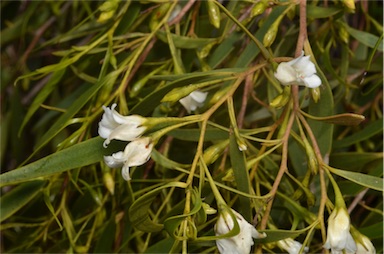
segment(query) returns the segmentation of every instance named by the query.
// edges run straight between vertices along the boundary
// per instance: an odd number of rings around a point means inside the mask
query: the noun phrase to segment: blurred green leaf
[[[134,201],[134,202],[129,209],[129,218],[132,223],[134,227],[144,232],[157,232],[162,230],[164,226],[152,221],[149,216],[148,212],[149,208],[156,197],[162,190],[171,187],[186,188],[186,184],[181,182],[172,182],[167,184],[166,184],[146,193]]]
[[[379,37],[367,32],[358,30],[353,28],[349,26],[346,26],[347,31],[349,32],[352,37],[353,37],[361,43],[371,48],[375,48],[376,44],[379,40]],[[383,42],[381,41],[377,49],[377,50],[382,52],[384,50],[383,47]]]
[[[20,127],[19,132],[19,136],[25,126],[32,116],[41,105],[52,92],[56,87],[59,82],[60,82],[65,73],[66,69],[65,68],[58,71],[56,71],[50,76],[48,81],[42,89],[37,95],[34,100],[32,104],[28,109],[27,113],[23,120],[22,124]]]
[[[335,153],[331,154],[330,159],[330,165],[331,165],[336,168],[346,169],[351,170],[358,170],[362,169],[363,166],[368,163],[379,159],[383,160],[383,154],[381,153],[376,153],[354,152],[346,152],[344,153]]]
[[[361,141],[366,140],[375,135],[383,131],[383,122],[381,118],[377,120],[370,123],[361,130],[357,132],[356,132],[349,136],[343,139],[334,141],[334,146],[333,146],[335,149],[349,146]]]
[[[39,181],[34,181],[21,184],[8,192],[2,195],[0,199],[0,223],[14,214],[21,209],[33,199],[42,191],[42,187],[44,186],[46,182],[38,180]]]
[[[218,39],[210,38],[195,38],[184,36],[182,36],[171,33],[170,35],[175,47],[177,48],[186,49],[194,49],[203,47],[210,43],[211,43],[217,40]],[[166,43],[168,43],[168,39],[166,33],[162,31],[157,31],[156,34],[158,38],[162,41]]]
[[[308,4],[307,7],[307,17],[312,19],[327,18],[328,18],[337,14],[343,11],[343,9],[342,8],[332,7],[323,7],[317,6],[310,4]]]
[[[295,238],[305,232],[302,230],[296,230],[298,231],[290,230],[261,230],[258,232],[262,233],[264,233],[263,232],[267,234],[267,238],[257,239],[254,240],[256,244],[263,243],[269,243],[288,238]]]

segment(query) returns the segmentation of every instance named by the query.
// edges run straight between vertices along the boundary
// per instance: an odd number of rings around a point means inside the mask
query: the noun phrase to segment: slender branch
[[[300,56],[303,49],[304,43],[307,37],[307,24],[306,5],[306,0],[300,0],[300,27],[298,39],[296,47],[295,56],[295,57],[299,57]]]
[[[291,114],[287,126],[286,131],[282,140],[283,144],[282,152],[282,156],[280,168],[278,173],[275,179],[275,181],[270,192],[270,193],[272,197],[269,202],[268,204],[265,212],[262,219],[260,228],[261,230],[265,229],[268,221],[269,216],[272,206],[274,198],[276,194],[277,190],[285,171],[287,170],[288,150],[288,141],[291,129],[295,118],[295,114]]]

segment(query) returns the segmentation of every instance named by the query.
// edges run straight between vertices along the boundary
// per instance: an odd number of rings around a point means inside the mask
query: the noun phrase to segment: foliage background
[[[299,137],[308,136],[308,130],[301,133],[296,122],[290,131],[279,119],[291,106],[290,102],[277,109],[268,104],[283,91],[273,76],[274,65],[269,57],[293,57],[299,33],[299,5],[294,1],[270,1],[266,6],[256,1],[223,1],[228,13],[210,1],[124,1],[110,0],[105,2],[93,1],[1,1],[1,252],[163,252],[187,250],[191,252],[214,252],[216,248],[212,236],[216,215],[205,215],[202,208],[202,201],[217,209],[211,189],[200,170],[190,179],[191,169],[203,167],[196,154],[206,154],[210,146],[225,143],[224,148],[214,152],[218,155],[208,163],[209,169],[228,205],[242,212],[245,218],[258,224],[263,217],[268,219],[266,244],[256,240],[255,251],[282,252],[273,242],[288,236],[307,243],[311,252],[321,252],[325,228],[308,229],[307,214],[318,215],[322,200],[319,175],[314,173],[303,190],[311,190],[293,196],[301,182],[314,169],[306,162],[310,157]],[[322,152],[331,167],[344,170],[333,172],[350,212],[352,225],[372,240],[378,253],[382,252],[383,229],[382,198],[382,50],[382,1],[357,1],[354,11],[347,3],[352,1],[308,1],[307,6],[308,41],[303,48],[315,59],[323,84],[320,88],[320,98],[316,104],[309,89],[300,88],[300,108],[313,116],[326,116],[349,113],[364,115],[366,120],[356,125],[356,115],[339,116],[332,124],[314,120],[305,115]],[[204,124],[195,122],[171,131],[159,140],[148,163],[132,171],[132,181],[124,182],[119,171],[105,167],[102,156],[122,148],[122,143],[114,141],[108,149],[102,148],[102,139],[97,137],[97,124],[101,117],[103,106],[117,102],[119,113],[158,117],[181,117],[187,114],[175,98],[164,103],[163,97],[174,88],[183,87],[175,94],[186,94],[191,83],[210,93],[206,105],[198,111],[209,120],[205,138],[199,142]],[[283,177],[269,217],[266,211],[268,199],[261,197],[270,192],[280,166],[282,149],[269,150],[287,130],[290,134],[288,166],[290,174]],[[178,229],[183,219],[195,222],[197,233],[185,240]],[[230,135],[230,128],[239,130],[240,136],[247,140],[248,150],[242,153],[235,149],[239,136]],[[177,230],[173,239],[168,232],[155,230],[157,225],[176,215],[182,216],[166,224],[168,231]],[[186,14],[167,23],[172,12],[176,13],[186,6]],[[265,149],[271,153],[247,169],[246,163],[265,154]],[[332,204],[334,200],[332,185],[326,180],[326,191]],[[144,226],[133,219],[140,214],[149,215]],[[138,198],[151,190],[158,195],[149,195],[148,204]],[[227,94],[233,102],[232,111],[229,103],[217,104]],[[191,202],[193,208],[191,214],[185,213],[185,203]],[[327,204],[324,214],[324,224],[333,205]],[[303,208],[303,213],[294,210],[291,202]],[[234,20],[244,25],[249,33],[235,24]],[[188,188],[181,185],[192,178]],[[238,121],[229,120],[232,112]],[[188,199],[188,192],[194,193],[193,199]],[[242,192],[258,198],[246,198]],[[228,176],[228,170],[233,167],[233,175]],[[137,211],[129,212],[134,203]],[[254,38],[262,43],[257,46]],[[276,133],[272,130],[277,123]]]

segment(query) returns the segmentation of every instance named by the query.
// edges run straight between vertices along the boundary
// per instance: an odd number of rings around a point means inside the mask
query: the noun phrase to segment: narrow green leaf
[[[376,44],[380,39],[379,37],[370,33],[363,31],[355,29],[346,25],[346,28],[350,35],[363,44],[371,48],[375,48]],[[383,43],[382,40],[377,48],[377,50],[382,52],[383,50]]]
[[[159,193],[164,189],[172,187],[185,188],[187,184],[180,182],[171,182],[155,189],[147,193],[136,200],[134,202],[129,209],[129,218],[135,228],[144,232],[157,232],[162,230],[164,226],[161,224],[156,223],[151,220],[148,213],[151,204]]]
[[[203,47],[210,43],[211,43],[217,40],[218,39],[210,38],[195,38],[184,36],[182,36],[171,33],[170,36],[173,41],[176,48],[187,49],[194,49]],[[163,31],[156,31],[156,36],[162,41],[168,44],[168,39],[166,33]]]
[[[331,154],[330,159],[330,165],[335,168],[347,169],[352,171],[362,169],[362,167],[368,163],[369,163],[376,160],[382,160],[383,158],[383,153],[373,153],[353,152],[347,152],[343,153],[335,153]]]
[[[342,8],[332,7],[321,7],[313,5],[308,4],[307,7],[307,17],[313,19],[327,18],[335,15],[339,13],[344,10]]]
[[[108,221],[97,242],[95,247],[93,251],[93,253],[110,253],[114,252],[113,246],[115,238],[116,227],[115,218],[113,215]]]
[[[234,135],[230,135],[230,155],[231,163],[237,187],[238,190],[248,194],[250,189],[249,184],[250,183],[248,169],[247,171],[244,155],[239,149],[236,139]],[[251,208],[250,199],[246,197],[240,196],[239,199],[240,203],[240,207],[239,211],[244,217],[248,221],[252,221],[252,215]]]
[[[37,178],[42,178],[63,172],[69,170],[92,164],[100,161],[103,159],[103,155],[110,153],[115,149],[117,144],[112,144],[105,150],[102,145],[103,139],[99,137],[96,137],[72,146],[68,148],[43,158],[37,161],[14,170],[4,173],[0,175],[0,187],[33,180]]]
[[[29,105],[28,111],[25,117],[24,118],[19,130],[19,136],[25,126],[32,116],[41,105],[52,92],[56,87],[58,83],[62,78],[65,73],[66,69],[65,68],[60,70],[56,71],[49,77],[49,81],[47,83],[43,88],[37,95],[31,105],[30,107]]]
[[[113,84],[117,78],[121,71],[122,70],[117,70],[112,72],[107,75],[97,83],[93,85],[87,90],[75,101],[71,105],[66,111],[63,115],[61,115],[51,127],[43,136],[37,143],[35,147],[35,152],[37,151],[50,141],[56,135],[67,126],[67,122],[81,109],[82,109],[87,102],[92,98],[93,98],[97,91],[103,86],[109,86]]]
[[[336,140],[333,147],[336,148],[340,148],[349,146],[361,141],[368,139],[373,136],[383,131],[383,123],[382,119],[375,120],[377,121],[372,122],[366,126],[361,130],[341,140]]]
[[[315,116],[311,116],[305,113],[304,112],[305,115],[314,120],[318,121],[322,121],[330,124],[334,124],[350,126],[358,125],[363,121],[365,120],[365,116],[351,113],[347,113],[330,116],[319,117]]]
[[[349,171],[332,168],[331,167],[331,172],[344,178],[363,186],[376,190],[383,192],[383,179],[378,177]]]
[[[267,237],[265,238],[259,239],[255,239],[255,243],[258,244],[276,242],[276,241],[288,238],[295,238],[304,232],[303,230],[294,231],[286,230],[265,230],[261,231],[258,232],[262,233],[266,233]]]
[[[159,75],[151,76],[150,79],[159,80],[171,81],[175,81],[186,78],[204,77],[208,75],[217,75],[219,79],[222,74],[222,77],[234,76],[235,74],[243,72],[247,70],[246,68],[224,68],[222,69],[214,70],[207,72],[198,72],[182,74],[176,75],[178,74],[164,75]]]
[[[46,181],[37,180],[32,182],[24,183],[18,186],[0,197],[0,222],[1,222],[13,215],[33,199],[36,195],[40,193]]]
[[[161,253],[159,254],[168,253],[172,253],[171,250],[176,240],[170,237],[168,238],[166,238],[154,244],[147,249],[144,253],[152,254],[153,253]]]

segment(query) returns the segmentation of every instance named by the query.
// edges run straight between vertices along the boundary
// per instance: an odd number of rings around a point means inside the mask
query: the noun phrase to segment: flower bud
[[[350,218],[348,212],[345,207],[336,207],[331,214],[328,221],[327,238],[326,242],[323,247],[327,249],[331,249],[333,253],[340,253],[344,250],[349,253],[356,253],[357,247],[355,242],[350,232]]]
[[[111,195],[115,195],[114,194],[115,183],[113,178],[110,172],[105,172],[103,175],[103,180],[104,184],[107,189],[111,194]]]
[[[214,228],[216,236],[224,235],[228,233],[234,229],[236,223],[239,227],[240,231],[235,235],[231,237],[216,240],[216,244],[220,253],[250,253],[251,247],[254,243],[252,238],[258,239],[267,237],[265,233],[259,233],[255,228],[255,227],[246,221],[241,214],[230,208],[231,212],[228,208],[222,211],[216,223]],[[233,213],[233,216],[229,213]],[[235,223],[234,219],[237,221]]]
[[[264,36],[263,41],[263,45],[266,47],[270,47],[274,41],[276,37],[278,31],[278,27],[280,23],[281,19],[282,18],[278,18],[269,28],[269,29],[265,35]]]
[[[320,98],[321,94],[320,92],[320,88],[318,87],[314,88],[309,90],[311,90],[311,94],[312,98],[313,99],[316,104]]]
[[[162,102],[169,102],[173,103],[178,101],[183,98],[187,96],[194,91],[198,89],[198,87],[200,86],[191,84],[191,85],[181,87],[172,89],[172,90],[165,95],[161,101]]]
[[[219,157],[227,146],[228,146],[229,140],[225,140],[225,141],[219,143],[211,146],[209,147],[205,150],[203,155],[203,159],[206,165],[209,165],[215,162]]]
[[[282,93],[276,97],[270,102],[270,106],[276,108],[280,108],[286,105],[288,102],[290,98],[290,92],[291,90],[289,86],[285,86]]]
[[[251,12],[251,17],[254,17],[261,14],[265,11],[268,6],[267,2],[263,1],[259,1],[261,2],[256,3],[252,9]]]
[[[151,31],[154,31],[156,27],[159,23],[159,22],[164,16],[168,10],[171,5],[171,3],[170,2],[166,3],[160,4],[158,8],[154,11],[153,12],[150,18],[149,25]]]
[[[350,43],[349,42],[349,34],[344,24],[340,24],[338,31],[340,33],[338,33],[341,40],[346,44]]]
[[[309,143],[307,139],[305,137],[303,141],[304,143],[305,149],[307,157],[308,165],[308,166],[311,170],[314,173],[312,174],[317,174],[318,172],[318,162],[315,154],[312,147]]]
[[[224,86],[223,88],[219,90],[214,94],[213,95],[209,102],[209,105],[213,105],[219,101],[224,95],[226,95],[231,88],[231,86]]]
[[[207,3],[209,19],[211,24],[216,28],[220,28],[220,13],[219,8],[214,2],[214,0],[209,0],[205,3]]]
[[[352,13],[356,12],[355,11],[355,1],[353,0],[342,0],[343,3],[346,8],[347,6],[348,11]]]
[[[102,23],[113,17],[115,14],[115,12],[118,7],[119,0],[106,0],[99,8],[99,9],[101,12],[98,19],[97,20],[98,23]]]

